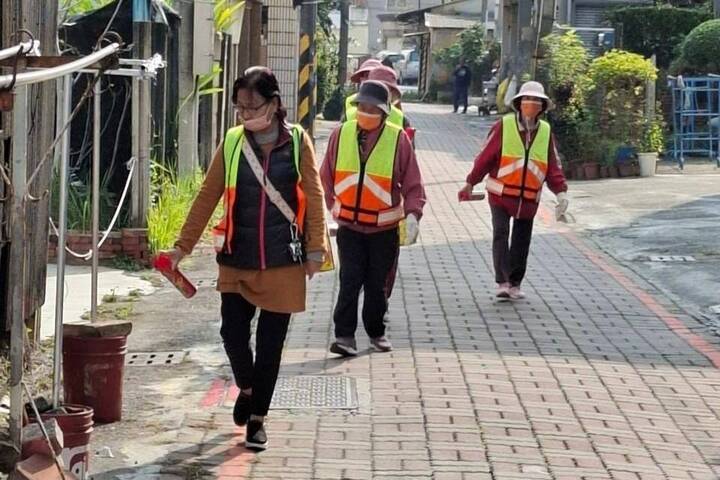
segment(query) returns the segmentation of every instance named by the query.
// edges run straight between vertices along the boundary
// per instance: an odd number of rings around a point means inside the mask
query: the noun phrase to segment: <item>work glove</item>
[[[405,220],[405,224],[406,236],[405,242],[407,245],[411,245],[416,244],[419,233],[419,222],[415,214],[408,214]]]
[[[569,203],[566,192],[561,192],[556,195],[557,200],[557,204],[555,208],[556,220],[559,221],[566,221],[566,214],[568,209]]]

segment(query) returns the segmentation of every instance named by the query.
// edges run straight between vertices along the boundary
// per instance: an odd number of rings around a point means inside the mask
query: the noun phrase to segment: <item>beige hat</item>
[[[542,99],[545,103],[545,111],[553,110],[555,106],[552,100],[546,95],[544,87],[541,83],[534,81],[528,81],[522,85],[518,94],[513,97],[512,102],[512,107],[515,111],[519,111],[519,101],[524,97],[528,96]]]

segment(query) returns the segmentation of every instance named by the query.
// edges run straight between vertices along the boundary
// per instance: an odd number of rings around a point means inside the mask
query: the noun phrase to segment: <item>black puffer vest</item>
[[[235,156],[240,155],[238,167],[235,204],[232,212],[233,230],[232,238],[226,238],[226,248],[216,256],[218,263],[240,269],[261,270],[294,264],[289,248],[291,240],[290,223],[278,208],[268,198],[241,151],[242,145],[232,147]],[[298,212],[298,199],[297,190],[299,175],[295,163],[292,135],[286,135],[287,139],[273,149],[268,160],[255,142],[246,135],[242,141],[249,141],[269,180],[283,197],[294,212]]]

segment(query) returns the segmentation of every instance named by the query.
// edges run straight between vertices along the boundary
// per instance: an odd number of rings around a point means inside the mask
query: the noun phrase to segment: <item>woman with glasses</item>
[[[220,224],[213,229],[219,272],[217,287],[221,294],[221,335],[239,391],[233,414],[236,425],[246,425],[246,447],[258,450],[267,449],[267,438],[264,426],[279,371],[283,346],[291,315],[306,309],[306,280],[319,271],[329,247],[326,243],[322,190],[311,139],[300,126],[287,123],[276,77],[267,67],[252,67],[234,82],[232,99],[241,125],[230,129],[215,154],[202,187],[195,200],[173,251],[167,253],[173,258],[173,266],[192,251],[203,233],[220,199],[224,201],[225,213]],[[250,344],[252,318],[260,310],[256,334],[255,359]]]

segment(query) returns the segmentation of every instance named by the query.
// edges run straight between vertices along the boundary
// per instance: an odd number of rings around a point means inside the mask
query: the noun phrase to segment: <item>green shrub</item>
[[[471,91],[478,93],[484,79],[490,76],[492,69],[498,61],[500,56],[500,45],[493,40],[487,40],[484,25],[478,24],[465,30],[458,34],[458,41],[449,47],[433,52],[436,61],[452,71],[459,63],[460,58],[464,58],[473,75]]]
[[[720,19],[714,19],[703,23],[691,31],[687,36],[681,47],[681,63],[685,70],[690,70],[696,73],[702,74],[711,73],[720,73],[720,57],[718,52],[720,52]]]
[[[650,81],[655,81],[657,78],[657,69],[652,62],[637,54],[620,50],[613,50],[594,60],[590,65],[589,74],[595,85],[609,89],[618,88],[635,88],[639,86],[644,86],[645,82]]]
[[[338,42],[332,35],[328,35],[319,27],[316,33],[317,82],[317,111],[322,112],[325,104],[331,96],[337,86],[338,64]]]
[[[624,7],[610,13],[609,18],[616,30],[621,33],[621,44],[624,49],[648,57],[657,54],[657,65],[662,69],[667,69],[676,55],[676,49],[683,41],[686,35],[696,27],[713,17],[708,11],[700,9],[677,8],[669,5],[656,6]]]
[[[332,93],[325,105],[323,112],[323,118],[326,120],[336,121],[341,119],[344,113],[346,94],[344,87],[338,86]]]
[[[152,202],[148,214],[148,235],[150,248],[153,253],[173,247],[183,225],[192,204],[203,182],[203,174],[199,171],[193,174],[179,178],[171,172],[158,164],[154,164],[152,172]]]
[[[588,76],[590,56],[582,41],[573,30],[561,34],[552,34],[544,38],[542,42],[543,57],[538,66],[538,80],[544,84],[558,107],[554,113],[555,117],[566,117],[576,115],[585,107],[587,95],[592,86]]]
[[[661,153],[664,149],[665,141],[662,123],[658,121],[648,122],[644,125],[643,136],[638,146],[640,152],[646,152]]]

